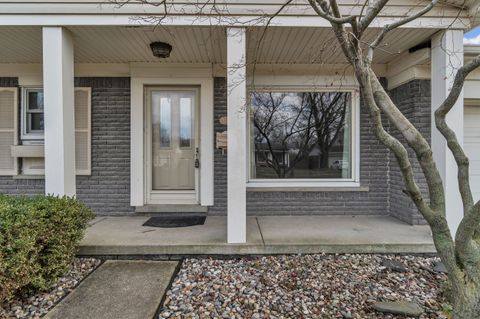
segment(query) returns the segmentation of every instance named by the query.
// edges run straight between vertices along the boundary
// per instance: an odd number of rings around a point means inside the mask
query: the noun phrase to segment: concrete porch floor
[[[392,217],[374,216],[269,216],[247,217],[247,244],[226,244],[226,217],[208,216],[204,225],[180,228],[158,228],[141,226],[149,217],[131,216],[133,217],[98,217],[93,221],[81,243],[79,255],[167,255],[220,254],[226,255],[249,254],[333,253],[436,253],[428,226],[410,226]]]

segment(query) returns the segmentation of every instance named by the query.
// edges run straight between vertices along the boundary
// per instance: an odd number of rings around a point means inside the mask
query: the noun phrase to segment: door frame
[[[132,64],[130,68],[131,78],[130,148],[130,205],[136,207],[145,206],[145,177],[144,168],[145,164],[144,147],[144,85],[159,85],[200,86],[200,116],[199,120],[200,134],[200,150],[199,193],[201,206],[212,206],[214,202],[214,84],[211,66],[203,67],[155,65]],[[160,73],[164,77],[157,77]]]
[[[194,119],[194,138],[193,153],[198,148],[200,151],[200,123],[199,119],[200,113],[200,90],[199,86],[160,85],[146,85],[144,88],[144,129],[144,150],[145,166],[144,164],[145,187],[144,202],[147,204],[168,204],[191,205],[198,205],[200,202],[199,190],[200,168],[194,168],[194,190],[152,190],[152,123],[151,109],[152,111],[151,98],[152,91],[162,91],[169,92],[176,91],[195,92]]]

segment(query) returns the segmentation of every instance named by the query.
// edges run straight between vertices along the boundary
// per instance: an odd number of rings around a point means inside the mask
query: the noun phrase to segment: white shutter
[[[75,139],[76,171],[77,175],[91,175],[91,88],[85,88],[75,87]]]
[[[18,103],[17,99],[18,97],[17,88],[11,87],[5,88],[0,88],[0,175],[18,175],[18,162],[16,158],[12,157],[11,150],[11,145],[18,145]]]

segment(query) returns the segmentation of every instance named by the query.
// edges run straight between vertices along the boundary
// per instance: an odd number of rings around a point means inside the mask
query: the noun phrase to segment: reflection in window
[[[192,119],[191,108],[192,102],[191,98],[180,98],[180,147],[190,147],[191,143],[192,125]]]
[[[160,102],[160,147],[170,147],[171,139],[171,108],[170,99],[161,97]]]
[[[351,104],[352,96],[350,92],[256,92],[251,95],[252,113],[252,139],[251,143],[252,151],[251,177],[255,179],[331,179],[352,178],[351,166]]]

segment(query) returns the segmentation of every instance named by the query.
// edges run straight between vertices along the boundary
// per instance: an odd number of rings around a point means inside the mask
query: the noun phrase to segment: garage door
[[[480,100],[475,103],[465,103],[464,118],[464,144],[465,150],[470,160],[470,176],[473,195],[475,200],[480,200]]]

